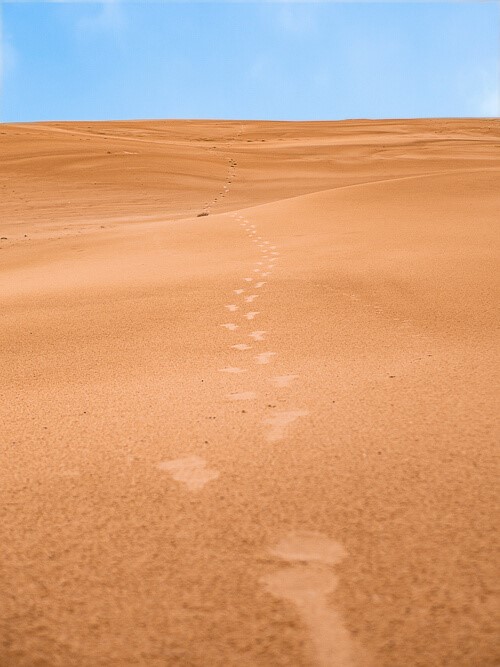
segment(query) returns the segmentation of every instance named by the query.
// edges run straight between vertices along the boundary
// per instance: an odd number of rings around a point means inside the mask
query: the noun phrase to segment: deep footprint
[[[345,558],[346,553],[342,545],[320,534],[309,532],[303,532],[290,535],[282,540],[271,550],[271,554],[294,564],[263,577],[261,581],[273,596],[291,602],[297,609],[310,634],[313,652],[312,661],[322,667],[352,667],[361,664],[355,657],[354,645],[338,611],[331,607],[329,600],[331,595],[337,587],[338,579],[331,567]]]

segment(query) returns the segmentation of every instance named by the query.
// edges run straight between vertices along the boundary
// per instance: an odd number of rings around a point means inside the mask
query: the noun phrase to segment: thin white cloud
[[[479,116],[496,117],[500,116],[500,84],[497,77],[489,76],[483,73],[481,84],[481,89],[477,96],[476,102]]]
[[[98,3],[98,7],[92,7],[90,11],[78,19],[77,28],[82,34],[106,32],[119,32],[125,27],[125,18],[122,5],[120,0],[105,0]]]
[[[483,117],[500,116],[500,95],[499,64],[492,61],[470,69],[460,73],[458,83],[464,106],[466,110],[464,115],[469,115],[473,117]]]
[[[16,68],[19,58],[19,54],[12,41],[11,38],[2,31],[1,18],[0,21],[0,98],[3,91],[3,86],[7,78],[13,74]]]
[[[444,3],[463,4],[473,2],[485,4],[498,2],[498,0],[216,0],[217,3],[236,4],[245,4],[249,3],[253,4],[282,5],[347,4],[371,4],[375,3],[396,4],[440,4]],[[5,4],[27,4],[31,3],[62,4],[113,4],[116,2],[123,4],[129,3],[140,4],[198,4],[202,3],[206,4],[213,3],[215,0],[0,0]]]
[[[298,5],[294,2],[283,2],[283,0],[279,0],[278,4],[281,5],[277,10],[276,17],[278,28],[287,34],[298,36],[309,35],[315,31],[316,27],[316,13],[311,3],[308,3],[308,6]]]

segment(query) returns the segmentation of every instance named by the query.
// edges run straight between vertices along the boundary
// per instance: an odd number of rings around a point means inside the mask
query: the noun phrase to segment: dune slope
[[[222,665],[247,666],[494,666],[500,660],[495,646],[496,452],[495,349],[498,245],[496,228],[500,203],[500,122],[489,119],[290,123],[193,121],[0,125],[0,341],[1,451],[0,662],[1,666]]]

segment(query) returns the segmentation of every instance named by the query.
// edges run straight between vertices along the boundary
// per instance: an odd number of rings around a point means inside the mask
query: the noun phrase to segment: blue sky
[[[5,122],[46,120],[168,118],[318,119],[466,116],[500,115],[500,2],[297,3],[293,2],[159,2],[112,0],[105,2],[9,2],[3,1],[0,119]]]

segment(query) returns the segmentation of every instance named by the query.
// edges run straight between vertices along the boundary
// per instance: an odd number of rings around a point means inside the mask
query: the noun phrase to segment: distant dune
[[[207,121],[0,124],[0,431],[1,449],[0,663],[1,667],[218,666],[277,666],[492,667],[500,662],[495,641],[497,422],[495,355],[498,327],[498,225],[500,206],[500,121],[475,119],[296,123]]]

